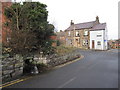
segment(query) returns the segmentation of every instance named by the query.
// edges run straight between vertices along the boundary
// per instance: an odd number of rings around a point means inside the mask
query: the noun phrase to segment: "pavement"
[[[118,88],[118,54],[117,50],[101,51],[83,50],[78,50],[78,52],[79,52],[85,57],[80,60],[77,60],[77,61],[59,68],[57,68],[43,74],[39,75],[33,77],[22,81],[17,83],[14,83],[5,87],[6,88]]]

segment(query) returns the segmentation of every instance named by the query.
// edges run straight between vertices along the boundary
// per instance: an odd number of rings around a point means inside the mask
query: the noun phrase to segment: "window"
[[[83,40],[83,47],[85,44],[85,40]]]
[[[68,33],[68,36],[70,36],[70,30]]]
[[[101,42],[99,41],[98,40],[97,45],[101,45]]]
[[[88,45],[88,40],[86,40],[86,45]]]
[[[97,37],[101,37],[103,35],[97,35]]]
[[[76,36],[79,36],[79,31],[76,31]]]
[[[85,37],[86,36],[88,35],[88,31],[85,30],[84,33]]]
[[[88,44],[88,40],[83,40],[83,46],[87,46]]]

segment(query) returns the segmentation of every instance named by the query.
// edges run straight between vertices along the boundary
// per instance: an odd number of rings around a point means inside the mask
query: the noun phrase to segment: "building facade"
[[[90,30],[90,49],[94,49],[103,50],[107,50],[108,48],[107,34],[107,32],[106,23],[101,23],[103,24],[99,24],[94,27]]]
[[[64,31],[60,30],[60,32],[56,32],[57,38],[58,41],[59,39],[60,44],[65,45],[66,43],[66,36]]]
[[[106,43],[107,45],[107,36],[106,27],[106,23],[100,23],[99,21],[99,17],[97,16],[95,21],[88,22],[75,24],[74,25],[73,21],[71,21],[70,26],[65,30],[66,38],[66,46],[70,46],[75,47],[86,49],[98,49],[104,50],[102,49],[106,47],[107,49]],[[105,43],[100,43],[102,44],[100,49],[100,47],[98,48],[96,45],[96,40],[97,38],[95,37],[97,33],[103,33],[101,37]],[[94,37],[95,41],[94,40],[95,45],[94,48],[91,48],[91,41]],[[100,39],[99,37],[98,39]]]
[[[118,40],[109,40],[108,44],[109,42],[109,48],[112,49],[120,49],[120,39],[116,39]]]
[[[12,2],[10,2],[12,0],[8,0],[9,2],[3,2],[2,0],[1,4],[1,8],[0,13],[1,11],[0,15],[0,19],[1,25],[0,24],[1,28],[0,27],[1,31],[1,42],[5,44],[5,42],[6,44],[9,36],[10,29],[9,31],[9,29],[5,27],[5,23],[7,20],[4,14],[5,8],[11,6],[12,4]]]

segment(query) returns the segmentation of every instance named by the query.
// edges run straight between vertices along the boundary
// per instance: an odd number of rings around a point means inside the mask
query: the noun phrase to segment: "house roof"
[[[85,29],[92,28],[95,22],[96,21],[92,21],[90,22],[86,22],[82,23],[74,24],[68,27],[66,30],[73,30],[75,26],[75,30]]]
[[[107,23],[101,23],[99,24],[98,24],[92,27],[91,30],[91,31],[94,30],[105,30],[106,24]]]
[[[64,37],[65,35],[66,34],[62,31],[63,32],[58,32],[56,33],[58,37]]]
[[[68,27],[65,31],[74,30],[74,29],[77,30],[85,29],[96,30],[105,30],[106,24],[107,23],[102,23],[96,24],[96,21],[90,21],[92,22],[88,22],[82,23],[74,24]]]

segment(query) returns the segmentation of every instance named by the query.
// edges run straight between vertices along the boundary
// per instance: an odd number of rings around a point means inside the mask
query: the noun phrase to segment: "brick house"
[[[109,47],[113,49],[119,49],[120,47],[120,39],[116,40],[109,40]]]
[[[119,49],[120,47],[120,39],[116,40],[115,41],[114,48],[117,49]]]
[[[66,35],[64,31],[60,30],[60,32],[56,32],[57,37],[57,41],[58,39],[62,45],[65,45],[66,43]]]
[[[51,37],[50,35],[50,39],[54,41],[52,44],[53,47],[56,47],[57,46],[56,39],[57,41],[57,36],[56,35],[52,35]]]
[[[70,46],[77,47],[85,49],[89,49],[90,47],[90,31],[92,30],[96,31],[96,28],[101,25],[98,25],[102,23],[99,22],[99,17],[97,16],[95,21],[87,22],[82,23],[74,24],[72,20],[71,21],[70,26],[65,30],[66,36],[66,46]]]
[[[0,4],[1,8],[0,13],[0,18],[1,26],[0,24],[1,28],[1,32],[2,30],[1,35],[1,39],[2,37],[1,41],[4,45],[5,44],[7,43],[10,31],[9,29],[4,26],[5,23],[7,19],[6,18],[4,14],[4,12],[5,8],[11,6],[12,4],[12,2],[1,2],[1,6]],[[2,1],[3,1],[4,0],[2,0]],[[9,0],[9,1],[10,1],[11,0]]]

